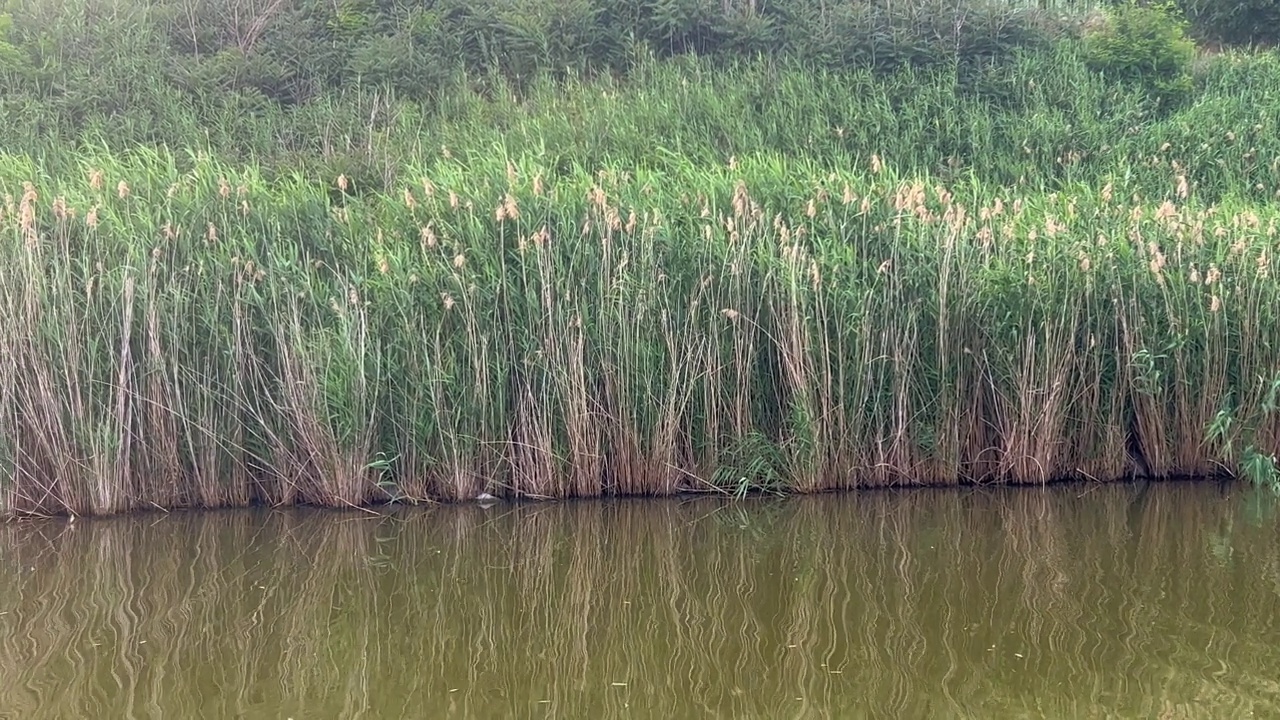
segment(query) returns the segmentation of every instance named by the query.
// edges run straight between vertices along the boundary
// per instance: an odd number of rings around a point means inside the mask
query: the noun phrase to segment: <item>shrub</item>
[[[1219,41],[1232,44],[1270,43],[1280,43],[1280,0],[1181,0],[1180,5],[1198,32]]]
[[[1191,90],[1191,64],[1194,58],[1195,45],[1186,35],[1186,22],[1175,7],[1168,3],[1139,5],[1131,0],[1112,9],[1103,25],[1086,36],[1086,53],[1089,65],[1095,70],[1117,79],[1141,85],[1162,100],[1172,102],[1183,99]]]

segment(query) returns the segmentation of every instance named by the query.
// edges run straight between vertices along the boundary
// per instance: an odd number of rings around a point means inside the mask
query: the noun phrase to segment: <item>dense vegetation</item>
[[[866,3],[811,17],[820,3],[704,4],[710,25],[662,36],[652,12],[677,4],[638,3],[624,20],[599,18],[605,3],[561,3],[429,4],[408,12],[391,3],[115,3],[15,5],[0,50],[8,141],[0,155],[0,350],[11,360],[0,371],[0,510],[93,513],[140,507],[472,497],[479,491],[541,497],[717,488],[733,492],[969,481],[1031,482],[1233,472],[1272,482],[1280,428],[1280,325],[1273,257],[1280,214],[1280,57],[1261,50],[1198,57],[1173,14],[1136,6],[1088,16],[1013,7]],[[544,25],[534,52],[495,32],[506,12],[583,12],[614,31],[587,48],[562,26]],[[744,45],[724,24],[733,18],[765,29],[759,47]],[[828,47],[821,28],[846,14]]]
[[[116,147],[161,143],[177,149],[205,143],[247,160],[292,168],[320,157],[356,152],[398,130],[416,130],[454,109],[459,95],[478,90],[488,97],[514,93],[526,97],[542,79],[622,79],[656,59],[696,56],[720,66],[759,59],[829,71],[886,74],[909,68],[948,70],[963,93],[1001,92],[1005,63],[1100,26],[1100,15],[1083,0],[1038,1],[1035,7],[988,0],[515,0],[109,0],[11,0],[0,11],[0,109],[9,146],[45,150],[104,140]],[[1201,34],[1238,40],[1265,39],[1280,0],[1183,0]],[[1166,25],[1156,22],[1125,38],[1129,62],[1141,71],[1160,58]]]

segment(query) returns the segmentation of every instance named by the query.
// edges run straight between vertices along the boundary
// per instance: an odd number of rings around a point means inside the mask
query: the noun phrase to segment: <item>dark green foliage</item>
[[[976,0],[899,3],[828,3],[821,0],[432,0],[416,4],[381,0],[69,0],[10,3],[8,15],[0,15],[0,78],[5,90],[0,119],[7,128],[57,145],[95,134],[135,142],[187,145],[193,136],[242,148],[247,142],[233,126],[243,117],[271,118],[294,111],[310,117],[317,102],[338,123],[378,124],[379,116],[359,113],[352,99],[371,95],[414,103],[427,112],[449,102],[460,83],[502,79],[503,90],[523,94],[543,76],[559,79],[627,74],[647,60],[697,54],[727,65],[761,56],[826,69],[866,69],[884,74],[915,67],[976,68],[1026,49],[1044,46],[1059,34],[1057,21],[1041,11]],[[254,138],[273,146],[280,138]]]
[[[1222,42],[1234,44],[1247,44],[1254,43],[1271,44],[1280,43],[1280,0],[1181,0],[1180,5],[1198,33]]]
[[[13,24],[12,17],[6,14],[0,14],[0,77],[22,77],[30,72],[30,66],[26,57],[12,44],[11,37]]]
[[[1192,89],[1191,64],[1195,54],[1195,45],[1185,34],[1186,23],[1172,4],[1139,5],[1132,0],[1109,11],[1104,27],[1090,33],[1086,38],[1086,50],[1089,63],[1093,68],[1115,78],[1142,86],[1164,100],[1175,102],[1185,98]]]

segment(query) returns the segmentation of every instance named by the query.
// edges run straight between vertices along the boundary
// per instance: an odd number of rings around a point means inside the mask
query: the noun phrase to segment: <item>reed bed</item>
[[[0,409],[0,492],[3,513],[107,514],[139,508],[303,503],[327,506],[472,498],[479,493],[531,498],[670,494],[686,490],[811,492],[854,487],[1152,477],[1239,472],[1274,480],[1280,347],[1274,256],[1280,209],[1245,196],[1200,200],[1175,155],[1165,158],[1163,190],[1116,181],[1050,193],[902,173],[876,153],[852,168],[763,152],[712,167],[548,167],[533,153],[460,160],[447,150],[406,160],[393,191],[359,194],[348,178],[266,177],[253,167],[151,152],[81,157],[80,172],[43,176],[38,161],[9,155],[0,162],[0,185],[8,192],[0,218]]]

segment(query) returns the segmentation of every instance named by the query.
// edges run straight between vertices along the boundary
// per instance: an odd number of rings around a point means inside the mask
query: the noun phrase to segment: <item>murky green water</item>
[[[1021,490],[876,493],[729,504],[716,501],[634,501],[408,510],[381,516],[358,513],[243,511],[157,515],[98,521],[30,521],[0,527],[0,718],[913,718],[1280,717],[1280,549],[1275,508],[1244,490],[1207,483]]]

